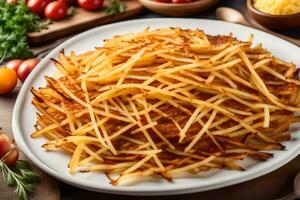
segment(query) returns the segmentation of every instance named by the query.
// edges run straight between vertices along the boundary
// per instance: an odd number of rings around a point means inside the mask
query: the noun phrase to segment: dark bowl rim
[[[259,10],[253,6],[253,0],[247,0],[247,6],[248,10],[250,10],[254,12],[259,15],[266,17],[276,18],[278,19],[287,18],[296,17],[300,17],[300,12],[292,14],[282,15],[276,15],[263,12]]]

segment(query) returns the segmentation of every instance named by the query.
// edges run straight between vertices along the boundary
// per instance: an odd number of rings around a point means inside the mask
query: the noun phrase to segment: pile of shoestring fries
[[[289,126],[300,120],[293,114],[299,111],[300,96],[299,89],[300,81],[296,78],[298,71],[295,65],[278,59],[260,45],[252,46],[252,35],[247,42],[238,41],[231,36],[210,36],[199,30],[183,30],[176,27],[154,30],[147,29],[140,33],[117,36],[104,42],[103,47],[97,47],[91,51],[77,55],[73,51],[67,56],[62,50],[57,61],[53,59],[58,72],[55,78],[46,76],[47,86],[37,89],[32,88],[33,98],[32,102],[38,111],[37,116],[36,131],[32,134],[32,138],[45,137],[49,140],[42,146],[47,151],[62,150],[70,155],[69,173],[98,171],[106,174],[112,184],[116,185],[149,176],[160,176],[169,181],[181,173],[195,173],[216,168],[245,170],[236,163],[248,157],[265,161],[273,155],[263,150],[280,150],[285,148],[280,142],[290,139]]]

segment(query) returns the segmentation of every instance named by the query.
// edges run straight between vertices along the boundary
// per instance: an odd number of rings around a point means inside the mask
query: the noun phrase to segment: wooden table
[[[58,181],[60,192],[61,200],[75,200],[88,199],[92,200],[96,199],[103,200],[115,200],[113,199],[124,200],[140,199],[147,200],[157,199],[168,200],[195,200],[193,199],[202,200],[224,200],[222,199],[231,200],[266,200],[280,197],[292,191],[293,187],[293,180],[298,171],[300,171],[300,156],[299,156],[283,167],[271,173],[256,179],[232,186],[220,189],[204,192],[185,195],[170,196],[146,197],[139,197],[114,195],[92,192],[80,189]],[[0,98],[0,127],[2,127],[4,132],[11,133],[11,113],[17,92]],[[245,7],[244,9],[245,0],[220,0],[220,3],[215,7],[206,12],[192,17],[197,18],[215,19],[214,10],[219,6],[228,6],[233,7],[242,11],[245,13]],[[56,194],[57,189],[54,184],[51,183],[40,188],[39,189],[38,194],[32,199],[37,200],[56,200],[59,198],[57,195],[51,196],[51,191]],[[13,190],[9,190],[5,193],[1,193],[0,200],[11,200],[16,199],[12,193]],[[145,11],[146,12],[135,18],[147,18],[164,17],[162,16]],[[290,31],[284,33],[291,36],[300,38],[300,29]],[[51,190],[42,190],[46,187],[47,188],[52,187]],[[47,178],[47,176],[43,174],[43,178]],[[2,186],[0,181],[0,188]]]

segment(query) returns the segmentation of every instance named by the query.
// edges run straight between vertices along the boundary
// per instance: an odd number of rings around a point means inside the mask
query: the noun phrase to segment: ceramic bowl
[[[294,28],[300,27],[300,13],[293,14],[287,15],[275,15],[262,12],[255,8],[253,4],[253,0],[247,0],[247,8],[250,16],[257,22],[263,26],[269,29],[274,30],[286,30]]]

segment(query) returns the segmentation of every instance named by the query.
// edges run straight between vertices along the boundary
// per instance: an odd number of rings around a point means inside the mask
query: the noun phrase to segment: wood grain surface
[[[98,11],[91,12],[80,8],[76,8],[74,16],[68,18],[60,21],[55,21],[47,27],[49,28],[38,32],[28,33],[28,40],[31,45],[35,45],[49,41],[75,33],[85,30],[89,28],[97,26],[122,20],[136,15],[142,11],[143,9],[142,5],[136,0],[126,0],[122,2],[124,2],[126,7],[126,11],[124,13],[118,14],[114,16],[108,16],[105,9]],[[106,7],[109,1],[105,1],[105,5]]]
[[[41,178],[41,182],[38,186],[36,191],[31,199],[32,200],[60,200],[60,194],[58,184],[58,182],[54,179],[35,167],[21,152],[20,159],[27,160],[30,162],[35,172],[39,174]],[[11,122],[12,116],[12,112],[14,104],[20,85],[14,90],[13,94],[5,95],[0,97],[0,126],[2,129],[0,132],[7,134],[12,139],[12,127]],[[16,196],[14,192],[15,188],[13,187],[8,187],[4,184],[2,176],[0,174],[0,200],[15,200]]]

